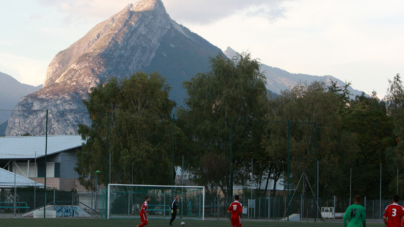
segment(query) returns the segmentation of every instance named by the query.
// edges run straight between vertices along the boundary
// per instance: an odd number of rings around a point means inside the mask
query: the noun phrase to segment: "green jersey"
[[[354,205],[349,206],[346,211],[343,218],[344,227],[347,227],[346,220],[348,219],[349,222],[348,227],[361,227],[362,222],[363,223],[363,227],[366,227],[366,214],[365,209],[362,205],[356,204],[352,204]]]

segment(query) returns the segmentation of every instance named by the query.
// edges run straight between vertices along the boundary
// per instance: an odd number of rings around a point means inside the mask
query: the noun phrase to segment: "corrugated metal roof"
[[[0,137],[0,159],[31,159],[35,158],[35,151],[37,158],[45,156],[45,136],[23,136],[21,137]],[[59,135],[57,136],[48,136],[47,150],[47,154],[49,155],[76,148],[81,147],[84,142],[79,135]]]
[[[44,185],[36,182],[27,178],[21,176],[17,174],[15,174],[2,168],[0,168],[0,188],[4,188],[23,187],[27,187],[31,186],[38,187],[43,187]]]

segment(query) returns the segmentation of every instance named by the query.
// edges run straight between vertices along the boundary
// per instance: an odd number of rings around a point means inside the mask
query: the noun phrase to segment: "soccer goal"
[[[118,184],[109,184],[107,192],[107,219],[126,218],[141,218],[139,216],[141,208],[146,196],[150,197],[150,201],[148,204],[148,209],[150,212],[148,218],[151,219],[167,219],[171,218],[171,205],[176,194],[179,198],[178,205],[177,219],[195,219],[204,220],[205,208],[205,187],[201,186],[186,186],[140,185]]]

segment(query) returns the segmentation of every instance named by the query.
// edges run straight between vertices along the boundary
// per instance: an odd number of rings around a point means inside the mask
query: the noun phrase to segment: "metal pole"
[[[271,205],[270,197],[270,193],[268,196],[268,219],[270,219],[270,203]]]
[[[319,161],[317,161],[317,205],[319,202]]]
[[[232,163],[232,142],[233,126],[233,118],[231,118],[231,126],[230,143],[230,175],[229,190],[230,188],[229,193],[230,197],[234,196],[233,195],[233,180]],[[231,198],[230,199],[231,201]]]
[[[91,213],[91,218],[93,216],[94,212],[94,202],[93,204],[94,200],[94,189],[92,189],[91,192],[91,210],[92,208]]]
[[[181,185],[183,186],[184,185],[183,182],[184,168],[184,155],[182,155],[182,161],[181,176]]]
[[[53,195],[54,197],[53,198],[54,210],[56,210],[56,205],[55,207],[56,201],[56,192],[54,188],[54,192]]]
[[[349,205],[353,204],[351,203],[352,193],[352,168],[350,168],[350,192]]]
[[[98,173],[96,173],[96,177],[95,188],[95,200],[94,209],[96,212],[97,206],[97,193],[98,179]]]
[[[35,179],[34,194],[34,211],[36,208],[36,191],[37,175],[37,170],[36,155],[36,150],[35,152]]]
[[[16,217],[16,199],[17,195],[16,190],[17,192],[16,181],[16,175],[17,169],[16,167],[14,171],[14,167],[13,169],[14,175],[14,217]],[[16,166],[16,162],[14,160],[14,166]]]
[[[45,150],[45,168],[44,185],[44,220],[46,217],[46,195],[47,197],[46,190],[46,181],[47,173],[46,175],[47,169],[47,142],[48,126],[48,110],[46,110],[46,135],[45,139],[46,137]]]
[[[334,196],[334,207],[333,216],[335,221],[335,216],[336,210],[335,212],[336,206],[336,196]]]
[[[252,180],[251,189],[251,201],[253,198],[253,159],[252,157],[251,162],[252,169],[251,176]]]
[[[398,187],[399,181],[399,169],[397,169],[397,196],[399,192],[399,185]]]
[[[108,183],[109,185],[108,176],[109,171],[108,169],[109,151],[109,113],[107,110],[107,132],[106,141],[106,174],[106,191],[107,195],[109,195],[109,193],[108,188],[109,190]],[[109,218],[107,214],[108,214],[108,209],[105,209],[105,217],[108,218]],[[106,202],[106,206],[108,207],[108,196],[106,196],[105,198]],[[96,194],[96,199],[97,197],[97,192]],[[97,205],[96,203],[95,206]]]
[[[175,156],[175,115],[173,114],[173,125],[172,142],[172,185],[176,184],[175,183],[175,170],[174,166]]]
[[[128,218],[130,215],[130,193],[128,193]],[[164,206],[163,211],[165,208]]]
[[[288,119],[287,126],[287,166],[287,199],[289,202],[289,192],[290,184],[289,180],[290,170],[290,136],[290,122]],[[286,215],[287,217],[287,221],[289,221],[289,204],[288,207],[284,207],[287,209]]]
[[[110,152],[109,157],[109,182],[113,183],[112,182],[112,155]]]
[[[301,195],[301,202],[300,211],[301,209],[300,214],[302,220],[303,217],[303,195]]]
[[[380,163],[380,209],[379,211],[380,217],[381,219],[382,204],[382,163]]]
[[[182,155],[182,161],[181,176],[181,185],[184,186],[183,180],[184,176],[184,155]],[[183,206],[183,188],[181,188],[181,211],[180,216],[182,220]]]
[[[315,134],[314,137],[314,141],[315,157],[315,162],[317,162],[317,124],[315,120],[314,125]],[[317,202],[318,204],[318,199],[315,203],[315,213],[314,220],[316,223],[318,209]],[[315,179],[315,193],[318,194],[318,190],[317,183],[318,181],[317,174],[316,174]],[[317,165],[315,165],[315,173],[318,173],[317,172]]]
[[[367,200],[365,195],[364,200],[364,206],[366,212],[366,210]]]
[[[166,192],[164,192],[164,209],[163,207],[164,213],[164,219],[166,215],[166,210],[165,212],[166,206]]]

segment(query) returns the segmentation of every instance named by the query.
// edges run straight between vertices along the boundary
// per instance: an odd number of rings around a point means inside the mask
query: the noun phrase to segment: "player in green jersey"
[[[361,198],[358,194],[354,198],[354,204],[348,207],[344,215],[343,219],[344,227],[361,227],[361,224],[363,224],[363,227],[366,227],[366,214],[365,209],[361,204],[360,206]],[[347,218],[349,222],[347,226],[346,222]]]

